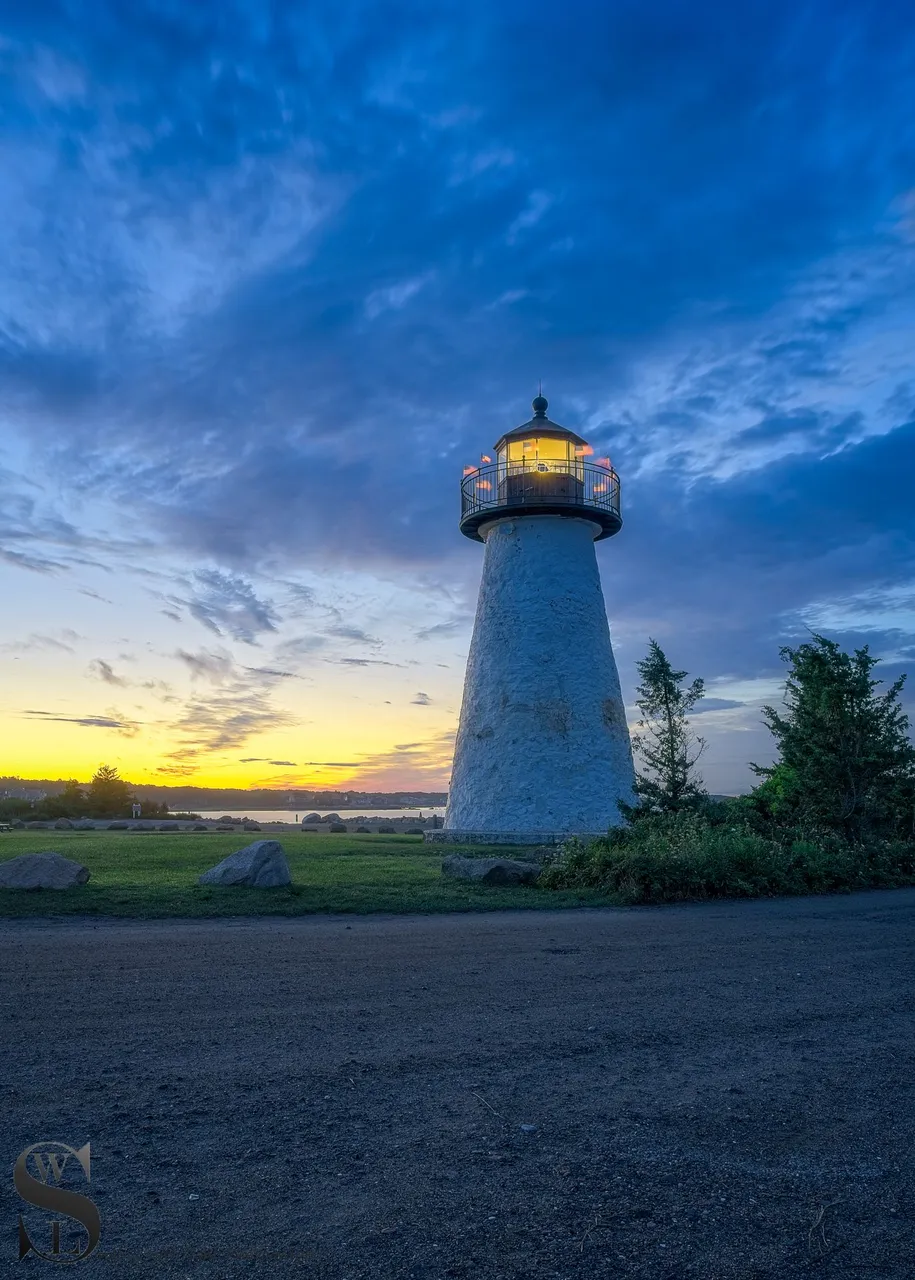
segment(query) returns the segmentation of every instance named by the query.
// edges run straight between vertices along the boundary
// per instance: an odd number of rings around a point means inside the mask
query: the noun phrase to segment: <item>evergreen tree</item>
[[[91,780],[88,796],[88,807],[93,816],[104,817],[109,816],[113,817],[128,816],[134,799],[128,783],[121,779],[116,768],[105,765],[101,765]]]
[[[642,810],[671,812],[694,806],[703,794],[701,777],[695,773],[695,766],[705,746],[705,741],[691,732],[688,720],[689,712],[704,695],[704,681],[697,677],[688,687],[681,687],[688,673],[674,670],[660,646],[650,638],[648,656],[636,664],[642,682],[637,687],[636,704],[642,714],[637,726],[641,732],[633,736],[633,746],[649,773],[637,773],[636,788]]]
[[[47,811],[55,816],[76,817],[84,813],[86,808],[86,796],[83,788],[76,779],[69,779],[62,790],[57,795],[50,797],[46,804]]]
[[[908,737],[908,719],[898,702],[906,676],[899,677],[884,693],[876,692],[882,682],[871,674],[878,662],[865,647],[849,655],[827,638],[813,633],[812,640],[796,648],[782,647],[779,655],[789,666],[782,713],[767,705],[762,714],[778,745],[780,758],[773,767],[750,766],[767,781],[760,792],[777,779],[791,780],[790,803],[801,820],[832,828],[849,840],[860,840],[868,835],[911,834],[915,818],[915,751]]]

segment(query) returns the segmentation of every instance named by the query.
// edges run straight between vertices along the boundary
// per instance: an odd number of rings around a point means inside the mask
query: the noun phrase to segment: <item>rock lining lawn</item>
[[[611,904],[611,897],[594,890],[549,891],[532,886],[497,888],[443,881],[441,875],[442,850],[424,844],[421,837],[372,835],[284,833],[281,837],[294,882],[289,888],[263,889],[221,888],[197,885],[199,875],[251,840],[249,833],[18,831],[0,834],[0,862],[25,853],[54,850],[89,867],[90,883],[65,892],[0,890],[0,918],[75,915],[139,918],[252,916],[257,915],[297,916],[318,913],[434,913],[520,908],[537,909]],[[474,856],[505,856],[505,849],[473,847]]]

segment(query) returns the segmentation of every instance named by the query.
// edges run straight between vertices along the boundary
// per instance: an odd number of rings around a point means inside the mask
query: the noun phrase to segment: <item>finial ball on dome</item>
[[[548,406],[548,401],[543,395],[537,395],[532,402],[532,406],[535,416],[540,417],[545,417]]]

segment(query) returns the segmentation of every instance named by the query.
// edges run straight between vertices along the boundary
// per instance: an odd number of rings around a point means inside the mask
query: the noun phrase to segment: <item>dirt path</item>
[[[167,922],[3,922],[0,926],[0,1132],[7,1171],[20,1150],[41,1138],[92,1144],[93,1194],[102,1217],[102,1244],[80,1274],[119,1277],[329,1276],[329,1280],[574,1279],[589,1277],[740,1279],[915,1277],[915,890],[848,897],[642,910],[392,918],[321,918]],[[0,1268],[31,1276],[46,1264],[16,1262],[18,1201],[8,1172],[0,1185]]]

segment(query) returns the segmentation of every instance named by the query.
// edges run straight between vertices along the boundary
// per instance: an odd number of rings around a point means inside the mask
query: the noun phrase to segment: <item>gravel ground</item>
[[[92,1193],[102,1217],[102,1243],[84,1273],[116,1277],[273,1277],[576,1280],[581,1276],[726,1279],[915,1277],[915,1019],[915,890],[838,897],[654,909],[446,916],[123,922],[21,920],[0,923],[0,1127],[9,1170],[21,1149],[42,1138],[92,1146]],[[8,1175],[0,1188],[0,1266],[28,1276],[48,1269],[39,1259],[16,1263],[18,1199]]]

